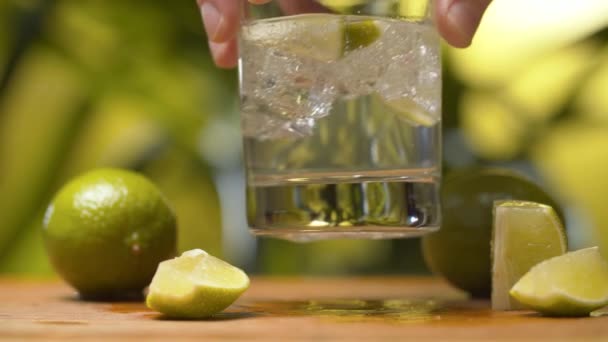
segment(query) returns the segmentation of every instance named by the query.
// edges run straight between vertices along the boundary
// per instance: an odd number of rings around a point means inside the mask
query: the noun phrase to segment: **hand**
[[[238,32],[240,17],[239,0],[197,0],[202,15],[205,28],[209,41],[210,49],[217,66],[224,68],[231,68],[235,66],[237,61],[237,48],[236,37]],[[437,27],[443,38],[451,45],[462,48],[469,46],[476,31],[483,15],[491,0],[435,0],[435,15]],[[296,2],[291,0],[278,0],[286,13],[295,13],[318,12],[322,11],[322,6],[311,0],[300,0]],[[248,0],[254,4],[262,4],[271,0]]]

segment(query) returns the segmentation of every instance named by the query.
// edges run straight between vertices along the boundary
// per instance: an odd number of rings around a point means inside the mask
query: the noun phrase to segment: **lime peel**
[[[547,315],[556,316],[587,316],[593,311],[608,305],[608,263],[602,256],[596,246],[561,255],[544,261],[535,266],[514,285],[510,292],[511,296],[526,306]]]
[[[210,317],[222,311],[232,304],[249,287],[250,281],[246,274],[241,270],[199,249],[184,252],[180,257],[160,263],[156,273],[149,288],[149,293],[146,300],[147,306],[164,314],[169,317],[178,318],[197,319]]]
[[[359,49],[367,47],[376,41],[382,34],[378,24],[373,20],[363,20],[365,21],[351,22],[346,22],[344,30],[344,54]]]

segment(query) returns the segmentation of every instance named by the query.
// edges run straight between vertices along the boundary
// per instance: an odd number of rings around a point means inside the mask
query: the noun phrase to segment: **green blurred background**
[[[246,232],[236,72],[215,69],[210,58],[195,1],[0,0],[0,273],[45,277],[52,275],[40,238],[41,217],[54,192],[67,180],[87,170],[103,166],[124,167],[145,173],[160,186],[176,209],[180,224],[179,249],[203,248],[256,274],[331,274],[426,273],[417,239],[389,241],[331,241],[302,245],[273,240],[256,240]],[[475,165],[496,165],[521,170],[545,186],[566,207],[568,232],[572,248],[601,244],[608,251],[608,161],[608,3],[604,0],[495,0],[486,16],[472,48],[461,50],[444,47],[444,164],[446,169]]]

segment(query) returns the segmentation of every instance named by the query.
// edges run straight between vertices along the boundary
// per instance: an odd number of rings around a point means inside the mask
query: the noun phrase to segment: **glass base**
[[[285,183],[260,186],[249,186],[248,191],[248,222],[252,232],[257,235],[266,236],[301,242],[329,239],[385,239],[415,237],[438,230],[440,219],[440,212],[438,196],[439,183],[437,178],[428,177],[417,179],[396,180],[379,179],[353,182],[321,182],[317,179],[313,182],[290,184]]]
[[[367,227],[361,230],[355,229],[319,229],[315,230],[308,227],[301,229],[259,229],[251,228],[252,233],[259,236],[276,238],[300,243],[317,241],[321,240],[338,239],[370,239],[374,240],[387,239],[412,238],[422,236],[435,231],[439,230],[439,227],[432,227],[428,226],[421,228],[395,227],[388,228],[384,227]]]

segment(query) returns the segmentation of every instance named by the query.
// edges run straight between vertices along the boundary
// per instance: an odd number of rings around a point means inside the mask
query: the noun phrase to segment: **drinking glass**
[[[239,39],[239,73],[242,126],[247,183],[247,214],[249,227],[256,234],[298,241],[337,238],[393,238],[417,236],[437,230],[440,223],[440,205],[438,196],[441,173],[441,66],[439,37],[432,19],[431,0],[275,0],[262,5],[254,5],[245,0],[237,0],[241,2],[242,18]]]

